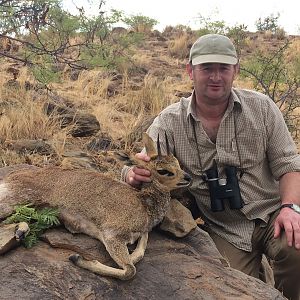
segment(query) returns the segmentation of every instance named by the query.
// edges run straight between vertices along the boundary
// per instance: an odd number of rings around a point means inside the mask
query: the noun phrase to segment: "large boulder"
[[[122,281],[97,275],[73,265],[68,259],[69,255],[75,252],[79,253],[89,259],[98,259],[107,264],[114,265],[103,247],[99,242],[84,235],[73,235],[62,229],[49,230],[38,245],[30,249],[19,247],[0,257],[0,265],[1,299],[45,299],[148,299],[278,299],[285,299],[277,290],[257,279],[248,276],[229,267],[221,257],[208,235],[197,227],[187,236],[183,238],[173,238],[157,230],[153,231],[150,235],[147,249],[143,260],[137,264],[137,274],[132,280]]]

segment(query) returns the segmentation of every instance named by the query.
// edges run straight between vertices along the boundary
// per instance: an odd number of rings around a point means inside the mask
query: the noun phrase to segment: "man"
[[[275,286],[290,299],[300,299],[300,166],[300,158],[280,111],[271,99],[258,92],[232,88],[233,82],[239,71],[237,54],[233,44],[227,37],[215,34],[201,36],[192,46],[187,71],[194,84],[194,90],[191,97],[185,98],[163,110],[154,121],[148,131],[152,138],[163,137],[166,132],[171,150],[178,159],[182,167],[193,176],[193,183],[190,188],[205,221],[207,230],[221,253],[228,259],[231,266],[257,278],[263,252],[274,261]],[[134,186],[151,180],[148,170],[135,167],[131,169],[124,169],[122,174],[125,181]],[[227,199],[233,192],[236,196],[234,205]],[[149,160],[146,154],[139,153],[139,157],[145,160]],[[221,180],[215,179],[219,173]],[[238,184],[232,185],[233,179]],[[215,204],[220,205],[216,210]],[[230,169],[229,174],[225,169]],[[166,147],[162,142],[162,148]]]

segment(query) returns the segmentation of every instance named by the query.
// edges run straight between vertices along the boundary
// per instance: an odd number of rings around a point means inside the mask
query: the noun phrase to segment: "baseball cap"
[[[194,65],[206,63],[217,63],[230,64],[235,65],[238,61],[236,50],[233,44],[229,38],[223,35],[215,34],[208,34],[200,37],[191,47],[189,61]]]

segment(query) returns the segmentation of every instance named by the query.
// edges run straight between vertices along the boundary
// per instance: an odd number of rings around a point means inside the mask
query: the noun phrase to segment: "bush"
[[[273,33],[277,33],[276,32],[279,27],[278,24],[278,20],[280,16],[280,15],[278,12],[277,15],[271,14],[270,16],[263,18],[265,19],[259,18],[255,23],[256,27],[258,31],[263,31],[261,32],[270,31]]]
[[[132,30],[135,32],[147,33],[152,31],[153,27],[158,24],[158,21],[152,18],[138,14],[139,15],[131,15],[130,17],[126,17],[122,20],[125,24],[129,26],[131,30]]]
[[[275,35],[278,40],[284,40],[286,37],[286,33],[284,29],[279,27],[276,31]]]
[[[226,26],[224,21],[222,19],[221,21],[217,20],[212,20],[212,18],[210,17],[205,17],[201,15],[200,14],[198,18],[200,25],[200,27],[198,32],[199,34],[199,36],[209,33],[222,34],[226,34]]]
[[[239,25],[237,25],[233,27],[228,27],[227,30],[227,36],[232,39],[235,45],[238,55],[240,57],[241,49],[245,47],[247,35],[246,29],[247,31],[247,26],[243,24]]]
[[[264,52],[260,50],[254,53],[252,57],[245,62],[241,68],[241,74],[243,77],[252,79],[255,89],[262,92],[267,95],[278,105],[282,112],[285,120],[292,134],[295,136],[299,133],[299,128],[295,122],[295,118],[294,117],[295,111],[299,111],[300,103],[298,93],[300,82],[299,69],[294,69],[297,64],[298,55],[293,56],[294,51],[290,48],[290,42],[287,41],[278,49],[271,51]]]

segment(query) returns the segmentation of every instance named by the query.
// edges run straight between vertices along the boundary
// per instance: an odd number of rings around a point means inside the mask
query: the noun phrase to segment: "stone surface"
[[[93,114],[76,109],[72,107],[68,107],[65,103],[61,104],[57,104],[57,100],[56,103],[50,102],[45,105],[45,109],[48,115],[55,120],[59,121],[62,128],[63,128],[69,125],[74,125],[70,133],[74,137],[86,137],[94,135],[100,130],[100,124],[96,117]],[[59,100],[62,102],[64,100]]]
[[[9,224],[5,225],[1,224],[0,227],[0,255],[1,255],[16,247],[16,246],[20,243],[16,241],[15,236],[15,230],[16,224]]]
[[[178,237],[182,237],[186,236],[189,232],[195,228],[196,228],[197,224],[192,215],[189,209],[188,209],[184,206],[176,199],[172,199],[168,210],[161,224],[159,225],[160,229],[164,230],[164,231],[172,233],[174,236]]]
[[[219,254],[206,233],[197,228],[187,236],[180,239],[172,238],[158,231],[154,231],[150,234],[148,246],[143,260],[137,264],[137,274],[132,280],[122,281],[100,276],[74,266],[68,259],[70,254],[77,252],[89,259],[98,259],[108,264],[113,264],[102,245],[95,240],[82,235],[73,235],[63,230],[50,230],[43,238],[47,243],[42,241],[36,246],[31,249],[20,247],[11,251],[0,257],[0,298],[8,300],[13,299],[42,299],[46,300],[69,299],[191,299],[284,299],[278,291],[258,280],[248,276],[223,264]]]
[[[16,165],[13,165],[0,168],[0,180],[3,180],[4,177],[15,171],[23,169],[28,169],[37,168],[36,166],[25,164],[20,164]]]
[[[12,141],[7,145],[9,149],[13,150],[20,154],[31,153],[38,153],[42,155],[50,155],[56,152],[54,150],[52,147],[47,141],[41,140],[36,140],[20,139],[22,140],[18,140]]]

